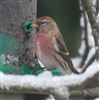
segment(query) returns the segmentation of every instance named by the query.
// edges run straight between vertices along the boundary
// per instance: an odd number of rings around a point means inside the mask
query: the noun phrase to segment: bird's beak
[[[39,28],[38,24],[34,23],[33,25],[32,23],[32,28],[35,29],[35,28]]]

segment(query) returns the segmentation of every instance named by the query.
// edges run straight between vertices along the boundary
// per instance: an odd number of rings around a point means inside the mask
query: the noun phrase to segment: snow
[[[93,99],[95,100],[99,100],[99,98],[95,98],[97,99]]]
[[[7,75],[1,72],[0,73],[0,87],[2,90],[7,89],[5,90],[9,90],[13,87],[17,87],[20,91],[23,87],[23,91],[25,87],[26,91],[28,89],[33,90],[32,93],[35,91],[37,92],[37,90],[41,92],[38,93],[41,93],[43,89],[44,91],[45,89],[45,94],[47,90],[51,94],[53,94],[55,91],[55,93],[60,95],[61,93],[61,96],[65,96],[65,94],[68,98],[70,95],[70,94],[68,90],[68,86],[77,85],[77,84],[80,85],[81,83],[82,82],[86,80],[86,78],[90,78],[97,72],[99,72],[99,63],[98,63],[95,61],[86,71],[86,72],[80,75],[73,74],[69,75],[61,76],[57,77],[59,76],[54,76],[48,71],[46,71],[37,76],[29,75],[11,75],[9,74]],[[47,100],[56,100],[52,97],[54,96],[50,96]],[[75,58],[75,60],[79,60],[79,58]],[[99,99],[94,99],[97,100]]]
[[[91,0],[91,1],[94,7],[96,4],[96,0]]]
[[[79,0],[79,4],[80,10],[84,10],[83,9],[82,5],[81,0]]]
[[[81,61],[86,49],[86,45],[85,41],[84,37],[85,39],[85,34],[86,34],[84,29],[85,25],[84,20],[84,16],[82,12],[80,20],[80,24],[82,28],[81,38],[82,38],[81,44],[79,50],[78,51],[80,55],[80,57],[78,58],[73,59],[74,61],[73,60],[74,66],[77,66],[75,67],[76,69],[78,65],[78,68]],[[87,27],[86,25],[87,29],[87,37],[88,45],[90,48],[87,59],[86,60],[84,66],[85,66],[93,55],[95,55],[95,50],[96,52],[95,47],[95,45],[94,38],[92,34],[92,31],[90,23],[87,15],[85,15],[87,22]],[[79,9],[83,10],[81,3],[81,0],[80,2],[81,8]],[[95,2],[97,0],[94,0],[94,4]],[[79,69],[77,70],[81,70],[83,69]],[[86,14],[86,13],[85,12],[85,14]],[[78,59],[78,60],[77,61],[77,59]]]
[[[87,15],[86,17],[87,21],[87,25],[88,37],[88,44],[91,48],[95,47],[95,44],[94,39],[92,33],[91,25],[90,25]],[[86,47],[84,38],[85,36],[85,35],[84,31],[85,33],[84,29],[82,31],[82,40],[81,45],[78,52],[79,52],[80,55],[83,55]],[[83,14],[82,13],[80,20],[80,24],[82,28],[84,28],[84,18]]]
[[[51,95],[45,100],[55,100],[53,96]]]
[[[90,47],[94,47],[95,45],[94,38],[92,34],[92,29],[90,23],[88,19],[88,16],[86,16],[87,20],[87,26],[88,30],[87,28],[88,32],[88,43]]]
[[[81,61],[81,57],[74,57],[76,58],[72,58],[72,60],[73,64],[76,69],[78,68]]]
[[[97,23],[99,23],[99,13],[98,11],[97,18]]]
[[[96,62],[94,62],[86,71],[86,72],[78,76],[79,75],[74,75],[72,74],[69,78],[71,79],[70,83],[73,84],[77,82],[79,84],[87,78],[85,77],[89,77],[89,78],[93,76],[98,70],[99,72],[99,64]],[[68,84],[68,83],[67,82],[67,84]]]
[[[36,90],[37,93],[37,90],[40,91],[44,90],[44,88],[46,92],[48,88],[49,91],[50,87],[52,89],[51,92],[52,93],[54,92],[63,95],[61,96],[66,96],[64,95],[68,96],[70,95],[68,91],[68,88],[63,87],[59,86],[61,85],[61,80],[57,77],[50,76],[52,75],[48,73],[50,72],[44,72],[43,75],[46,74],[44,75],[48,75],[48,77],[42,76],[41,74],[41,76],[25,75],[24,76],[18,75],[6,75],[1,72],[0,73],[0,81],[1,79],[0,84],[1,89],[6,89],[8,90],[12,87],[10,86],[14,87],[14,86],[19,88],[20,89],[24,88],[27,89],[34,89],[33,91],[34,91]]]
[[[61,85],[66,86],[74,84],[79,84],[87,78],[89,77],[89,78],[93,76],[95,73],[99,71],[99,64],[96,62],[94,62],[86,71],[84,74],[78,75],[73,74],[64,76],[59,76],[61,77],[50,75],[52,74],[48,74],[51,72],[46,72],[45,70],[45,72],[41,74],[41,76],[25,75],[21,76],[23,75],[6,75],[1,72],[0,73],[0,85],[2,89],[7,88],[5,89],[10,89],[10,86],[15,86],[19,85],[21,89],[21,87],[26,87],[28,88],[29,87],[40,88],[44,89],[48,87],[56,88],[61,86],[63,86]]]
[[[95,75],[95,72],[99,71],[99,64],[95,63],[91,66],[90,65],[90,69],[89,67],[85,74],[79,76],[77,75],[71,74],[73,75],[67,76],[61,76],[60,78],[56,76],[54,77],[50,74],[51,73],[47,71],[38,76],[29,75],[28,77],[28,75],[20,76],[16,75],[18,76],[14,75],[6,75],[1,72],[0,75],[0,85],[2,89],[10,89],[10,86],[16,86],[17,88],[17,85],[20,90],[23,86],[23,89],[25,86],[25,90],[27,88],[34,89],[32,88],[36,89],[38,88],[40,92],[43,89],[47,90],[45,89],[48,88],[48,89],[52,88],[52,93],[54,92],[59,93],[61,93],[61,95],[65,95],[69,96],[71,94],[68,92],[68,88],[63,87],[66,86],[67,86],[71,84],[71,85],[74,84],[79,84],[86,79],[87,75],[90,78],[94,73]],[[56,100],[52,97],[54,96],[50,96],[47,100]],[[53,87],[55,89],[53,92]],[[97,70],[96,68],[97,66]],[[96,100],[98,100],[97,98]]]
[[[82,40],[81,45],[78,51],[81,56],[83,56],[86,46],[85,47],[85,42],[86,41]]]
[[[81,14],[80,21],[80,26],[83,27],[84,27],[84,19],[83,14]]]
[[[5,57],[4,53],[3,55],[2,53],[0,56],[0,61],[2,61],[2,64],[6,64]]]
[[[0,61],[2,61],[2,64],[6,65],[4,64],[10,64],[15,62],[17,65],[19,61],[18,59],[19,58],[14,56],[1,54],[0,57]]]
[[[82,12],[80,19],[80,24],[82,28],[82,37],[81,35],[82,39],[81,45],[78,51],[81,56],[83,55],[86,48],[84,37],[85,37],[85,35],[84,31],[85,33],[84,29],[85,25],[84,20],[84,16]],[[87,33],[88,37],[88,44],[91,48],[95,47],[95,45],[94,38],[93,38],[91,26],[87,15],[85,15],[87,22],[87,27],[88,35]],[[80,3],[80,10],[83,11],[83,6],[82,8],[81,0],[80,0],[79,5]],[[95,5],[96,1],[97,0],[92,0],[93,5]],[[99,19],[98,16],[97,18]],[[85,12],[85,14],[86,14],[86,13]]]
[[[86,47],[84,39],[85,35],[84,31],[83,27],[84,29],[84,18],[83,14],[81,14],[80,21],[80,25],[82,28],[82,32],[81,37],[82,39],[80,47],[78,51],[80,55],[83,55]]]
[[[91,48],[88,55],[86,62],[85,60],[85,65],[86,65],[92,56],[95,55],[95,48]]]

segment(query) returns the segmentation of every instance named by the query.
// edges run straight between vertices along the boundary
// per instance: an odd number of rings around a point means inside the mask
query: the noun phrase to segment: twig
[[[89,52],[91,49],[91,47],[89,43],[89,39],[88,34],[89,36],[88,27],[89,29],[88,25],[88,21],[87,16],[82,6],[82,4],[80,1],[80,5],[81,9],[80,9],[82,13],[82,15],[84,22],[84,26],[81,25],[83,29],[83,33],[82,34],[84,35],[84,39],[83,37],[85,44],[85,48],[84,52],[82,56],[82,59],[79,65],[79,68],[82,68],[82,66],[84,70],[82,71],[85,72],[88,67],[89,66],[93,63],[96,57],[96,56],[94,53],[93,56],[92,55],[86,64],[86,60],[88,59]]]
[[[94,9],[93,10],[92,1],[90,0],[82,0],[82,4],[87,14],[92,28],[92,32],[94,37],[96,49],[96,52],[97,60],[99,60],[99,42],[98,44],[99,40],[98,42],[99,38],[99,22],[98,21],[99,19],[96,15],[96,13]]]
[[[89,66],[93,63],[96,57],[95,53],[89,60],[85,66],[84,65],[84,69],[82,73],[86,71]]]
[[[82,4],[88,16],[90,22],[93,28],[94,25],[96,25],[96,21],[95,10],[94,12],[91,0],[82,0]]]
[[[98,15],[99,11],[99,0],[97,0],[96,3],[96,15]]]
[[[85,47],[84,53],[82,57],[81,63],[80,64],[80,68],[82,68],[83,67],[88,56],[88,55],[90,48],[89,44],[88,43],[88,34],[87,25],[87,21],[86,16],[84,11],[81,13],[83,13],[84,21],[84,38],[86,49]]]

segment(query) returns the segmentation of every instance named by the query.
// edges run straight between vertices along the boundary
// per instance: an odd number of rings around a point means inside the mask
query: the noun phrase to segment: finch
[[[51,18],[47,16],[42,16],[44,17],[39,17],[33,25],[32,24],[33,29],[36,28],[36,32],[35,34],[33,43],[34,47],[34,54],[38,60],[39,63],[41,67],[43,67],[47,69],[47,70],[51,70],[56,69],[60,70],[63,75],[65,74],[69,74],[74,73],[79,74],[79,72],[75,69],[71,60],[69,56],[69,52],[67,50],[65,43],[58,27],[55,21]]]

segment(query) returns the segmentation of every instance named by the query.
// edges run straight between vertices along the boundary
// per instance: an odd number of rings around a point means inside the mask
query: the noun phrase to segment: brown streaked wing
[[[79,72],[75,69],[71,60],[69,56],[69,53],[66,48],[66,47],[62,36],[59,32],[57,37],[56,35],[56,42],[59,50],[57,51],[54,47],[56,58],[55,59],[60,63],[64,63],[60,65],[64,65],[63,68],[65,69],[67,69],[67,67],[69,67],[70,70],[75,73],[79,74]],[[61,61],[60,59],[61,57]],[[68,65],[68,66],[67,66],[67,65]],[[66,67],[66,68],[65,68],[65,67]]]

